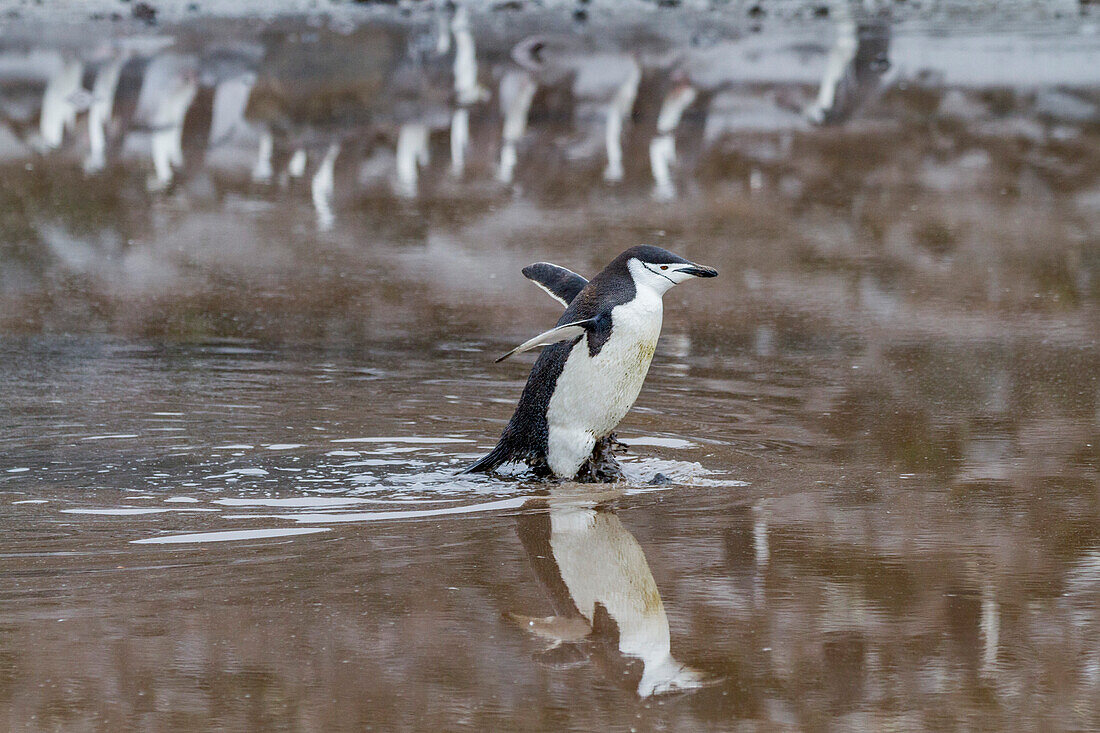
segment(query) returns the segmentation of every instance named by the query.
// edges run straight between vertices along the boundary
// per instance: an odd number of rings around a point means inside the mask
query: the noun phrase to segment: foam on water
[[[695,448],[696,444],[690,441],[678,438],[658,437],[655,436],[651,437],[641,437],[623,438],[619,440],[624,444],[630,446],[648,446],[663,447],[679,449]]]
[[[220,510],[209,508],[174,508],[152,507],[117,507],[115,508],[85,508],[63,509],[59,512],[67,514],[79,514],[113,516],[126,516],[169,513],[174,512],[216,512]]]
[[[220,531],[174,535],[147,538],[131,541],[131,544],[179,544],[221,542],[271,538],[303,535],[331,531],[331,528],[286,528]]]
[[[439,437],[405,436],[391,437],[370,437],[335,439],[329,442],[336,443],[381,443],[404,444],[438,444],[471,443],[476,441],[466,438]]]
[[[446,503],[460,500],[456,499],[378,499],[355,497],[310,497],[288,498],[232,498],[216,499],[212,503],[225,506],[246,507],[256,506],[269,507],[298,508],[319,508],[352,506],[362,504],[426,503]]]
[[[238,476],[265,476],[269,473],[267,470],[258,468],[242,468],[238,469],[233,469],[221,474],[205,477],[208,479],[217,479]]]
[[[151,536],[134,541],[138,544],[178,544],[233,541],[297,536],[327,529],[322,527],[290,530],[286,527],[235,528],[225,523],[293,523],[299,525],[328,525],[463,517],[515,510],[544,495],[547,484],[531,484],[522,465],[507,466],[499,476],[464,475],[457,472],[475,456],[478,439],[450,436],[380,436],[331,439],[325,443],[358,444],[355,449],[326,450],[325,446],[302,443],[233,442],[197,449],[199,454],[180,463],[133,466],[142,480],[119,492],[117,507],[112,505],[109,483],[96,491],[96,506],[69,505],[57,512],[72,516],[133,517],[146,523]],[[611,498],[687,486],[737,486],[745,484],[713,475],[698,463],[629,455],[621,458],[626,483],[595,487],[594,492]],[[170,515],[189,517],[189,523],[204,531],[157,536],[158,525]],[[628,443],[678,449],[696,447],[689,440],[661,437],[638,437]],[[105,463],[98,470],[121,479],[121,464]],[[157,506],[133,506],[135,499],[160,500]],[[660,473],[670,482],[650,485]],[[231,456],[219,452],[231,449],[245,451]],[[47,501],[30,498],[13,504]],[[222,512],[225,507],[238,510],[232,514]]]
[[[131,439],[140,437],[140,434],[108,434],[106,435],[99,435],[82,437],[81,441],[95,441],[115,439]]]
[[[520,507],[534,497],[528,496],[520,496],[508,499],[456,507],[418,510],[341,513],[308,513],[269,515],[226,515],[225,519],[244,519],[259,518],[289,520],[303,524],[361,522],[426,518],[460,514],[499,511]]]

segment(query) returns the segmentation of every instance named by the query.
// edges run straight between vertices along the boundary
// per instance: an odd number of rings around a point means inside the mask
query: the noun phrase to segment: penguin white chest
[[[626,414],[637,398],[649,368],[661,330],[663,311],[661,295],[640,287],[634,299],[613,309],[611,334],[596,356],[590,355],[586,336],[572,349],[560,375],[547,409],[548,437],[548,464],[557,476],[573,477],[590,454],[596,440],[609,434]]]

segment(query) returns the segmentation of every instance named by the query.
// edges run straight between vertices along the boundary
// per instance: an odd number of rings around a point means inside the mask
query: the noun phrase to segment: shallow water
[[[517,69],[510,50],[541,24],[569,31],[581,18],[526,9],[471,14],[478,82],[490,97],[456,103],[451,49],[429,64],[442,26],[461,47],[463,28],[430,8],[274,20],[191,21],[153,29],[100,19],[79,30],[58,24],[48,42],[9,17],[0,57],[0,579],[0,719],[12,730],[1086,730],[1100,728],[1100,95],[1100,42],[1086,8],[1052,13],[1040,33],[1030,17],[1007,16],[960,32],[957,12],[860,17],[858,53],[842,65],[847,14],[791,6],[772,17],[746,8],[690,9],[673,25],[592,11],[587,46],[567,51],[577,76],[539,77],[524,131],[509,130],[500,100]],[[719,270],[720,278],[686,284],[668,293],[663,335],[640,400],[618,430],[628,481],[605,487],[455,473],[491,448],[521,391],[531,358],[492,359],[555,321],[561,309],[518,274],[523,264],[549,259],[588,275],[637,242],[659,243]],[[101,171],[91,165],[91,113],[81,109],[57,146],[43,145],[40,104],[63,80],[64,61],[80,60],[87,89],[110,63],[104,38],[139,58],[112,114],[126,117],[167,37],[178,56],[155,73],[198,90],[180,120],[184,161],[163,177],[142,124],[118,122]],[[609,180],[605,109],[626,57],[643,73],[621,133],[622,181]],[[667,138],[659,111],[687,85],[698,91]],[[400,148],[426,126],[430,160],[402,168]],[[417,61],[343,65],[391,42]],[[249,100],[216,136],[215,98]],[[271,175],[256,175],[269,132]],[[469,148],[452,147],[466,110]],[[302,55],[324,39],[338,53]],[[302,88],[279,99],[289,76]]]
[[[71,338],[8,341],[3,355],[5,410],[15,418],[4,445],[2,595],[8,716],[33,727],[152,725],[179,728],[510,727],[701,726],[748,717],[797,727],[870,726],[902,716],[914,727],[982,715],[994,729],[1027,716],[1069,727],[1092,711],[1098,668],[1095,400],[1070,389],[1062,407],[1009,403],[1006,418],[932,394],[910,370],[870,367],[864,356],[780,351],[763,359],[748,348],[696,355],[660,354],[638,406],[619,432],[629,442],[629,486],[587,487],[452,476],[455,469],[489,447],[520,384],[492,371],[484,354],[462,350],[375,348],[354,354],[217,345],[162,348]],[[643,697],[644,662],[665,637],[677,663],[696,669],[706,686],[690,694]],[[571,592],[614,613],[589,636],[559,644],[526,630],[521,617],[581,617],[586,608]],[[940,364],[973,363],[975,350],[947,355],[928,343],[910,346]],[[1071,370],[1073,356],[1046,352],[1046,370]],[[645,485],[656,470],[675,478],[669,487]],[[727,362],[751,374],[742,380],[723,375]],[[1040,386],[1023,379],[1015,391],[1024,394]]]

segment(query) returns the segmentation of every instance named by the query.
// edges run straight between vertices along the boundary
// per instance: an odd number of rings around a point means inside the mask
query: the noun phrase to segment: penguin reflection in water
[[[546,644],[535,658],[541,663],[560,667],[592,663],[606,671],[611,679],[627,682],[640,697],[691,690],[716,684],[723,680],[676,660],[672,655],[669,623],[656,582],[640,545],[612,511],[593,502],[557,497],[552,490],[545,511],[527,511],[516,517],[519,537],[537,578],[547,594],[555,615],[543,617],[506,612],[505,617]],[[641,677],[637,676],[636,660],[642,663]]]
[[[692,262],[656,246],[636,246],[622,253],[590,281],[564,268],[543,262],[524,268],[523,273],[567,307],[556,327],[528,340],[496,361],[541,346],[546,346],[534,364],[517,407],[494,450],[468,468],[464,472],[490,472],[506,462],[525,461],[537,475],[570,480],[614,482],[622,477],[621,469],[612,454],[612,432],[636,400],[648,370],[660,334],[663,312],[662,296],[669,288],[688,279],[716,277],[718,271]]]

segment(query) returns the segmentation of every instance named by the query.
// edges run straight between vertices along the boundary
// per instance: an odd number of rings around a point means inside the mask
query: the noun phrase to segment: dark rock
[[[573,16],[574,20],[579,23],[583,23],[587,22],[588,18],[588,14],[586,10],[582,8],[578,8],[578,9],[574,11]]]
[[[652,486],[666,486],[672,484],[673,480],[663,473],[658,473],[647,483]]]

